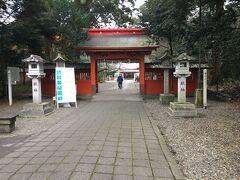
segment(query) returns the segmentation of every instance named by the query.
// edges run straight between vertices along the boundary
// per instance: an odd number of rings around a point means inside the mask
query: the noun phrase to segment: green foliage
[[[80,3],[83,1],[81,0],[75,0],[76,4],[88,13],[90,14],[93,26],[98,27],[105,26],[106,24],[115,23],[117,27],[128,27],[126,26],[133,23],[132,15],[133,9],[133,8],[135,0],[86,0],[86,4]],[[128,4],[129,6],[125,5]]]

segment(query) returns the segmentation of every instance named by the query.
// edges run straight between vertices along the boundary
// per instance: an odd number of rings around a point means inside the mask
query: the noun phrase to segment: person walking
[[[118,78],[117,79],[119,89],[123,89],[122,88],[123,79],[122,74],[119,74]]]

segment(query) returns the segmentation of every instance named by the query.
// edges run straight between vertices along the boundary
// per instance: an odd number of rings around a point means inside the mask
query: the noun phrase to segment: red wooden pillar
[[[140,70],[140,92],[141,94],[145,94],[145,68],[144,61],[144,57],[143,57],[141,58],[140,59],[140,64],[139,62],[140,66],[139,64],[140,68],[139,67]]]
[[[95,60],[95,68],[96,66],[95,70],[96,84],[96,93],[98,93],[98,67],[97,60]]]
[[[92,94],[95,94],[97,91],[96,92],[97,88],[96,90],[97,80],[96,82],[97,78],[96,71],[97,70],[96,63],[96,59],[91,57],[91,71],[90,69],[91,73],[91,80]]]

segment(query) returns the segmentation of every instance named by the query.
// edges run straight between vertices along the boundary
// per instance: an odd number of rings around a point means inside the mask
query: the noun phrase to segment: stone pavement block
[[[71,172],[55,172],[51,174],[47,179],[50,180],[68,180],[70,178]]]
[[[94,173],[91,179],[92,180],[111,180],[112,179],[112,175],[108,174]]]
[[[106,141],[94,140],[89,144],[94,145],[102,145],[100,146],[104,145],[104,142]]]
[[[117,146],[108,146],[104,145],[102,150],[105,151],[111,151],[115,152],[117,150]]]
[[[27,158],[36,156],[39,152],[31,152],[27,151],[23,153],[20,157],[24,157]]]
[[[136,147],[138,148],[133,148],[133,152],[146,153],[147,153],[147,151],[146,147]]]
[[[114,157],[115,159],[117,152],[115,151],[116,152],[113,151],[102,151],[100,155],[102,157]]]
[[[134,176],[134,178],[133,176],[134,180],[154,180],[154,178],[153,177],[139,176]]]
[[[29,157],[22,157],[24,158],[20,157],[18,158],[16,158],[13,162],[12,160],[11,164],[23,164],[21,165],[25,164],[32,159],[31,157],[27,158]]]
[[[167,178],[155,177],[154,180],[175,180],[175,178]]]
[[[102,145],[89,145],[88,148],[89,150],[94,151],[100,151],[102,149]]]
[[[32,165],[34,164],[27,164],[23,166],[19,171],[21,173],[32,173],[36,172],[36,171],[40,166],[40,164]]]
[[[74,156],[76,157],[72,156],[68,157],[70,156],[67,156],[67,158],[66,156],[62,162],[63,163],[76,163],[80,161],[81,157],[82,156],[78,157],[80,156]]]
[[[115,166],[114,169],[114,174],[123,175],[128,175],[132,176],[133,174],[132,166]]]
[[[153,176],[151,168],[143,167],[133,167],[133,172],[134,176],[147,176],[152,177]]]
[[[41,152],[35,156],[36,158],[47,157],[47,158],[51,156],[53,153],[54,152],[47,152],[43,151]]]
[[[16,159],[14,158],[1,158],[0,161],[0,165],[3,164],[4,165],[8,164],[14,160]]]
[[[7,158],[16,158],[20,156],[20,155],[24,153],[20,151],[19,152],[15,151],[17,152],[13,152],[5,156]]]
[[[114,164],[121,166],[132,166],[132,159],[128,159],[116,158],[116,163]]]
[[[117,158],[130,159],[132,158],[132,153],[130,152],[118,152],[117,154]]]
[[[85,164],[79,163],[81,164],[78,164],[75,170],[75,171],[86,172],[90,173],[93,172],[94,168],[95,168],[95,164]]]
[[[163,155],[159,154],[155,154],[149,153],[150,160],[157,161],[166,161],[166,159]]]
[[[62,157],[58,156],[53,156],[49,158],[49,159],[45,162],[49,164],[52,163],[59,163],[63,161],[64,157],[60,156]]]
[[[159,145],[156,149],[156,147],[152,148],[148,147],[148,152],[151,154],[157,154],[163,156],[164,156],[164,155]]]
[[[11,177],[9,180],[25,180],[29,178],[32,174],[33,173],[17,173],[12,176]]]
[[[135,159],[133,161],[133,166],[136,167],[149,167],[150,169],[150,164],[149,160]]]
[[[97,165],[94,171],[97,173],[110,174],[114,173],[113,172],[113,166],[109,165]]]
[[[54,171],[66,172],[64,171],[70,172],[74,170],[76,166],[77,163],[73,163],[69,164],[59,164],[56,170]]]
[[[158,160],[160,161],[150,161],[151,167],[153,168],[160,169],[169,168],[169,166],[166,160],[162,161]]]
[[[50,176],[50,173],[45,173],[47,172],[41,173],[43,172],[36,172],[38,173],[33,173],[32,176],[27,180],[47,180],[47,177]]]
[[[131,153],[132,152],[132,148],[130,147],[118,147],[117,151],[120,152],[127,152]]]
[[[173,175],[169,168],[159,169],[155,169],[154,167],[153,171],[154,177],[160,177],[169,178],[173,178]]]
[[[42,164],[49,158],[45,157],[40,157],[38,158],[34,158],[29,161],[28,164]]]
[[[99,150],[100,151],[92,150],[91,151],[89,150],[85,152],[84,155],[84,156],[88,156],[93,157],[91,156],[98,157],[100,155],[101,151]]]
[[[39,152],[45,148],[46,147],[42,147],[36,146],[35,147],[31,147],[31,148],[27,150],[29,151],[32,152],[30,151],[35,151]]]
[[[99,157],[97,157],[83,156],[81,160],[80,159],[80,163],[84,163],[95,164],[97,162],[98,158]]]
[[[133,158],[136,159],[144,159],[148,160],[149,159],[148,154],[149,153],[142,153],[134,152],[133,154]]]
[[[74,151],[69,151],[69,152],[68,156],[71,157],[77,157],[75,156],[80,157],[84,154],[84,151],[82,150],[72,150]]]
[[[5,180],[9,178],[9,177],[13,175],[13,173],[0,173],[0,180]]]
[[[6,165],[2,168],[0,170],[1,173],[8,173],[15,172],[23,166],[24,165],[19,165],[10,164]]]
[[[23,152],[27,151],[30,147],[22,146],[22,144],[20,145],[23,147],[16,149],[16,152]]]
[[[99,164],[106,165],[113,165],[115,161],[115,158],[99,157],[101,158],[99,158],[97,163]]]
[[[36,171],[41,172],[52,172],[53,171],[57,168],[58,164],[44,164]]]
[[[133,180],[133,176],[125,175],[114,175],[113,178],[113,180]]]
[[[44,151],[54,151],[58,150],[60,146],[46,146],[48,147],[44,148]]]
[[[59,157],[67,156],[69,152],[70,151],[58,151],[54,152],[53,156],[61,156]]]
[[[70,180],[89,180],[91,176],[91,173],[79,172],[75,172],[71,175]]]

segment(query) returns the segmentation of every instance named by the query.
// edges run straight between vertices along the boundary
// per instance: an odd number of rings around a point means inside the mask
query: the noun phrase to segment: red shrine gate
[[[145,55],[150,55],[152,52],[152,50],[156,50],[159,46],[147,44],[148,38],[144,33],[143,29],[131,28],[133,29],[90,29],[88,32],[89,39],[78,47],[76,51],[85,51],[88,56],[90,56],[91,62],[91,78],[92,94],[98,93],[97,68],[97,60],[122,60],[137,61],[139,62],[140,78],[140,90],[141,94],[144,94],[145,80],[145,72],[144,59]]]
[[[149,65],[153,63],[145,63],[144,60],[145,56],[150,54],[160,46],[156,45],[151,45],[149,37],[145,35],[144,30],[139,28],[123,29],[96,29],[88,29],[88,39],[76,48],[77,52],[85,52],[90,58],[91,62],[90,63],[69,64],[70,67],[75,67],[75,73],[77,88],[77,95],[92,95],[98,92],[97,63],[100,60],[123,61],[125,60],[139,63],[140,77],[140,93],[144,95],[158,95],[163,92],[164,87],[163,78],[163,68]],[[46,66],[45,69],[46,76],[42,82],[42,91],[44,95],[55,95],[55,68],[52,63],[51,68]],[[187,95],[193,95],[197,86],[197,67],[195,68],[191,68],[192,75],[187,80]],[[172,93],[177,94],[177,79],[173,77],[173,73],[174,69],[170,69],[169,80],[169,92]]]

